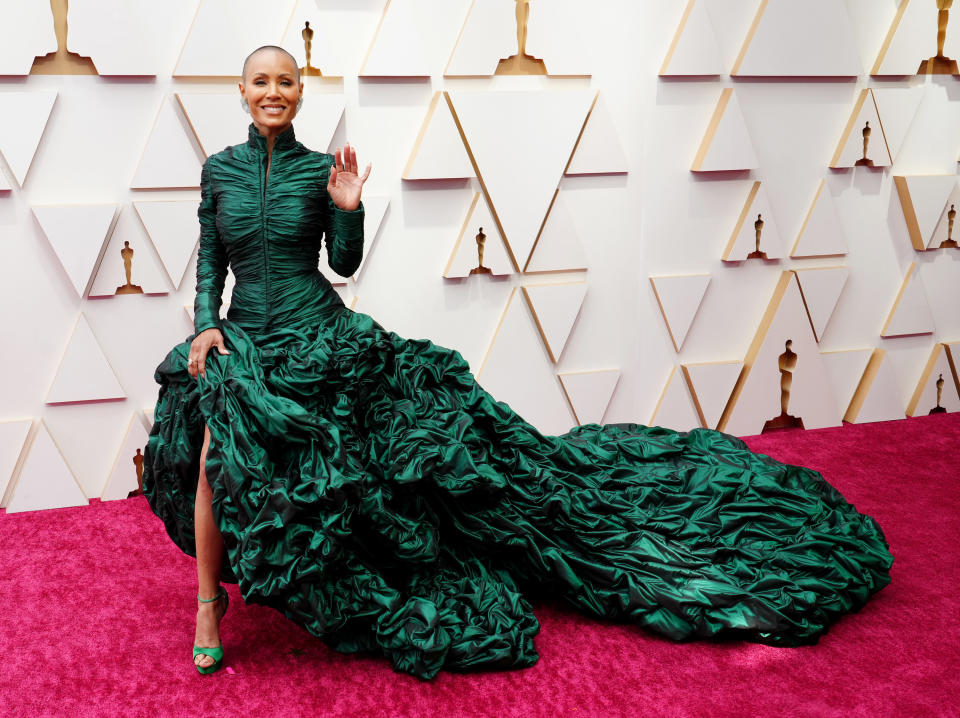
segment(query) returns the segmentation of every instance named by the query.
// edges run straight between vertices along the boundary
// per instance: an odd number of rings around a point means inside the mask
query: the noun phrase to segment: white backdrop
[[[695,386],[699,363],[751,361],[751,344],[764,326],[782,352],[782,331],[803,332],[785,294],[782,315],[763,322],[784,270],[844,266],[850,275],[817,345],[832,383],[817,387],[806,424],[838,424],[860,383],[861,419],[902,418],[912,397],[947,367],[945,400],[951,410],[957,389],[941,344],[960,339],[960,250],[915,251],[893,176],[956,175],[960,146],[960,84],[955,76],[915,77],[915,65],[935,52],[936,3],[913,0],[894,34],[897,0],[834,0],[808,4],[779,0],[699,0],[670,62],[704,66],[711,75],[658,77],[686,10],[680,0],[532,0],[529,47],[557,77],[487,77],[514,42],[513,2],[393,1],[383,23],[384,0],[246,3],[253,25],[233,26],[216,0],[124,4],[122,10],[91,0],[70,2],[70,50],[92,57],[102,76],[26,75],[34,57],[56,49],[49,10],[25,17],[16,1],[3,0],[0,25],[20,28],[0,48],[0,188],[0,274],[0,495],[11,510],[64,505],[95,497],[124,496],[136,483],[130,456],[147,429],[157,389],[152,372],[168,350],[192,332],[195,250],[178,289],[168,276],[132,205],[145,200],[198,200],[196,189],[130,189],[162,104],[177,93],[236,93],[236,78],[218,76],[254,45],[283,41],[300,53],[299,15],[315,13],[312,64],[343,79],[309,79],[305,104],[342,101],[345,109],[330,147],[350,141],[374,168],[364,194],[388,204],[381,226],[368,236],[364,269],[340,289],[345,300],[404,337],[424,337],[462,352],[485,386],[546,432],[558,433],[581,421],[660,423],[686,430],[698,422],[692,387],[713,425],[731,395],[739,364],[717,386]],[[544,214],[529,197],[559,188],[567,216],[557,232],[573,230],[583,249],[585,269],[447,280],[442,276],[480,183],[475,179],[402,180],[435,91],[448,90],[473,148],[503,145],[503,157],[489,151],[478,163],[483,176],[503,175],[501,161],[514,168],[521,190],[488,187],[499,213],[539,226]],[[601,98],[621,152],[598,158],[601,173],[561,178],[529,163],[536,111],[581,91]],[[67,251],[44,233],[31,207],[116,204],[115,226],[95,240],[91,288],[123,284],[119,247],[126,238],[136,247],[132,280],[154,294],[81,297],[61,263]],[[724,87],[732,87],[757,163],[746,171],[690,172]],[[891,143],[892,167],[829,169],[862,89],[875,88],[883,129],[871,136],[872,148]],[[779,230],[784,259],[723,262],[722,257],[755,180],[766,195],[765,231]],[[649,278],[709,274],[710,282],[678,353],[672,341]],[[788,256],[821,182],[834,205],[847,254],[794,260]],[[58,94],[21,187],[17,163],[43,110],[24,109],[23,92],[39,97],[48,90]],[[780,396],[775,354],[759,362],[741,396]],[[915,285],[903,295],[930,308],[909,306],[902,336],[880,336],[912,264]],[[533,98],[530,112],[507,123],[496,113],[515,91]],[[567,343],[547,348],[530,307],[544,324],[572,324]],[[726,428],[750,434],[771,416],[747,406]],[[561,151],[566,117],[543,115],[541,133]],[[103,375],[104,358],[122,390],[122,399],[90,387]],[[870,75],[885,45],[885,62],[913,65],[900,74]],[[619,382],[583,374],[562,385],[558,374],[618,369]],[[734,158],[746,149],[719,129],[713,142]],[[945,54],[960,55],[960,16],[952,20]],[[180,105],[172,105],[199,162],[203,155]],[[777,77],[730,76],[748,37],[753,37],[739,69]],[[81,313],[97,342],[88,346],[74,329]],[[571,283],[567,289],[518,291],[518,286]],[[914,203],[936,203],[934,221],[948,208],[917,191]],[[808,347],[796,371],[822,362]],[[230,100],[230,122],[245,122],[237,100]],[[468,100],[475,92],[489,93],[489,107]],[[560,101],[557,112],[574,112],[577,103]],[[839,77],[808,76],[836,66]],[[60,403],[48,403],[56,378]]]

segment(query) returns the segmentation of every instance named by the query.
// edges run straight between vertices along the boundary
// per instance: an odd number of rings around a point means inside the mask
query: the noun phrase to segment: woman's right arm
[[[220,328],[220,311],[225,280],[228,268],[228,259],[216,226],[216,207],[212,190],[209,163],[209,159],[204,163],[201,173],[201,199],[198,210],[198,216],[200,224],[200,238],[196,269],[196,295],[194,303],[194,332],[199,333],[209,328]]]
[[[196,336],[191,344],[189,359],[197,361],[188,365],[188,371],[194,378],[205,375],[205,360],[210,348],[216,345],[220,354],[228,354],[220,328],[220,311],[225,280],[228,268],[228,259],[216,226],[216,206],[212,189],[208,157],[201,170],[201,199],[198,210],[200,226],[200,238],[196,270],[196,295],[194,303],[194,325]]]

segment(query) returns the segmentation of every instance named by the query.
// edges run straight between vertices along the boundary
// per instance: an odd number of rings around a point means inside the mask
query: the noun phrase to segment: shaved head
[[[295,69],[297,82],[300,83],[300,72],[296,60],[293,55],[283,48],[275,45],[264,45],[256,49],[247,56],[243,64],[242,75],[245,82],[248,66],[252,58],[263,52],[270,51],[275,51],[287,57],[290,61]]]

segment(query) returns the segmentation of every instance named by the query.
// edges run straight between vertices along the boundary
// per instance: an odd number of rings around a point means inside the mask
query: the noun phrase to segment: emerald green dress
[[[345,306],[317,267],[322,245],[331,268],[345,277],[355,271],[363,253],[362,208],[350,213],[334,206],[325,189],[333,157],[304,148],[290,128],[276,138],[267,186],[265,140],[251,123],[247,142],[210,156],[202,169],[195,331],[219,326],[230,355],[208,354],[205,378],[194,379],[186,368],[192,334],[169,352],[154,372],[160,391],[145,454],[143,483],[150,505],[179,549],[194,556],[194,502],[205,423],[211,432],[205,470],[213,492],[213,512],[225,542],[224,580],[238,583],[243,599],[276,608],[340,652],[372,651],[387,656],[396,669],[429,679],[441,668],[463,670],[531,666],[537,659],[533,639],[539,627],[528,599],[539,593],[561,598],[589,615],[638,624],[675,639],[723,635],[785,647],[812,643],[843,613],[857,610],[890,580],[891,555],[878,523],[849,504],[818,473],[752,453],[735,437],[709,430],[682,432],[634,424],[582,425],[561,436],[546,436],[480,387],[460,353],[423,340],[403,338]],[[228,264],[237,278],[226,320],[218,316]]]

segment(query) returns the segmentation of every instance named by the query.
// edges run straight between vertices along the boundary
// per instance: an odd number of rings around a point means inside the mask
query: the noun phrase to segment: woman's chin
[[[260,128],[274,130],[283,129],[290,125],[293,119],[293,116],[284,115],[280,116],[268,115],[260,115],[254,118],[256,123]]]

